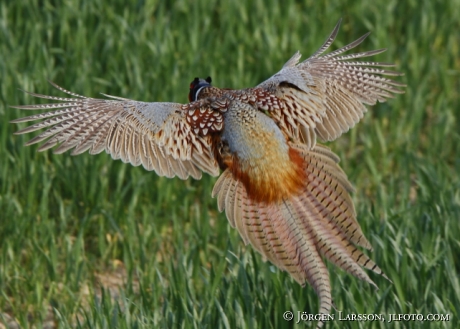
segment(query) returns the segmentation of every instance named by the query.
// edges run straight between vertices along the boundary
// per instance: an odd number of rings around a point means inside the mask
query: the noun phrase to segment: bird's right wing
[[[359,45],[367,37],[369,33],[349,44],[328,54],[323,54],[331,45],[337,35],[340,25],[340,20],[325,43],[310,57],[299,63],[301,56],[298,52],[286,63],[280,71],[256,87],[268,91],[284,101],[287,106],[283,108],[271,110],[270,115],[278,122],[282,129],[288,132],[293,139],[298,139],[300,134],[310,148],[314,146],[316,135],[324,141],[330,141],[335,139],[355,125],[363,116],[367,109],[364,105],[374,105],[377,101],[382,102],[396,94],[404,92],[400,89],[406,85],[383,76],[397,76],[401,73],[385,69],[395,65],[386,63],[359,61],[353,60],[382,53],[386,49],[381,49],[346,55],[342,54]]]
[[[114,158],[137,166],[142,164],[147,170],[154,170],[158,175],[170,177],[177,176],[185,180],[189,175],[199,180],[202,171],[217,177],[219,169],[213,153],[211,132],[222,130],[222,116],[218,111],[198,102],[188,104],[166,103],[150,103],[109,96],[114,99],[98,99],[85,97],[66,90],[52,83],[59,90],[74,97],[66,98],[30,93],[31,96],[59,101],[59,103],[35,105],[12,106],[19,109],[36,110],[54,110],[14,120],[11,123],[16,123],[43,120],[18,131],[14,134],[23,134],[46,128],[46,130],[29,141],[26,146],[48,140],[37,149],[43,151],[60,144],[53,153],[62,153],[73,148],[72,156],[89,150],[89,154],[97,154],[104,150]]]

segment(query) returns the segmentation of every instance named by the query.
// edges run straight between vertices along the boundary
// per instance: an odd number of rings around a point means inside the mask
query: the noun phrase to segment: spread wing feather
[[[42,120],[15,133],[23,134],[46,128],[46,130],[28,141],[26,145],[44,142],[37,150],[43,151],[59,145],[53,152],[60,153],[73,149],[72,156],[89,150],[89,154],[97,154],[104,150],[114,158],[137,166],[142,164],[147,170],[154,170],[160,175],[170,177],[177,176],[184,179],[190,176],[199,179],[203,171],[215,176],[220,172],[211,147],[211,137],[195,133],[187,121],[186,116],[188,106],[175,103],[148,103],[110,96],[113,99],[97,99],[85,97],[66,90],[52,83],[55,87],[73,98],[50,96],[32,93],[27,93],[35,97],[59,101],[58,103],[35,105],[15,106],[15,108],[33,110],[51,110],[51,111],[13,120],[14,123]]]
[[[278,109],[271,110],[271,115],[290,136],[296,140],[302,139],[310,148],[314,146],[316,136],[325,141],[330,141],[335,139],[355,125],[367,110],[365,105],[374,105],[377,101],[382,102],[396,94],[404,92],[399,88],[405,85],[385,77],[402,75],[401,73],[385,69],[395,65],[386,63],[358,61],[349,61],[382,53],[386,49],[381,49],[347,55],[342,54],[363,43],[369,32],[355,41],[341,48],[327,54],[323,55],[336,38],[340,25],[340,20],[325,43],[309,58],[299,63],[301,55],[298,51],[283,67],[278,73],[262,83],[257,87],[271,92],[284,101],[285,106]]]

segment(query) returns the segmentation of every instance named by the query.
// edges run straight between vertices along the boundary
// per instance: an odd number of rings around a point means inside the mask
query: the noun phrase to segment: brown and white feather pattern
[[[34,110],[43,109],[55,111],[30,116],[11,121],[17,123],[45,119],[15,133],[21,134],[35,131],[44,128],[48,129],[29,141],[26,145],[38,143],[48,139],[38,150],[43,151],[61,143],[53,152],[62,153],[71,149],[73,155],[80,154],[88,150],[92,154],[97,154],[104,150],[115,159],[120,159],[124,162],[128,162],[136,166],[141,164],[148,170],[154,170],[160,175],[168,177],[177,176],[184,179],[190,176],[200,179],[202,170],[214,176],[218,175],[218,166],[211,148],[211,138],[205,134],[197,135],[193,132],[193,126],[187,123],[188,104],[184,105],[173,103],[148,103],[116,98],[116,100],[104,100],[84,97],[68,91],[54,84],[58,89],[77,98],[62,98],[30,93],[37,97],[60,101],[61,103],[21,106],[15,108]],[[214,121],[213,126],[208,128],[218,130]]]
[[[346,55],[341,55],[361,44],[369,34],[368,33],[351,43],[326,55],[322,55],[329,47],[336,38],[340,25],[340,20],[330,36],[320,49],[303,62],[299,63],[301,55],[298,51],[283,67],[279,72],[257,87],[271,92],[284,101],[283,108],[271,110],[271,115],[292,138],[298,139],[301,132],[306,144],[314,146],[309,130],[313,130],[318,137],[325,141],[330,141],[335,139],[355,125],[367,110],[365,105],[374,105],[377,101],[382,102],[396,94],[403,93],[402,89],[405,85],[383,76],[398,76],[403,74],[398,72],[384,69],[395,65],[386,63],[358,61],[348,61],[383,53],[385,49],[376,50]]]
[[[320,297],[320,313],[329,314],[332,306],[331,289],[323,257],[353,275],[376,286],[360,266],[362,266],[386,277],[380,268],[358,249],[356,245],[371,249],[370,244],[364,236],[356,220],[356,215],[349,193],[352,188],[345,175],[337,164],[338,158],[326,147],[317,145],[312,149],[308,149],[302,144],[291,144],[292,148],[300,153],[304,162],[303,167],[307,178],[304,186],[296,195],[268,204],[252,200],[243,185],[228,169],[221,175],[216,183],[212,193],[217,198],[219,210],[225,210],[231,225],[237,228],[245,243],[251,243],[256,250],[279,268],[288,272],[302,285],[306,282],[310,283]]]
[[[371,250],[371,245],[364,235],[356,218],[356,213],[350,194],[354,190],[338,164],[339,159],[331,150],[316,143],[316,139],[333,140],[352,127],[360,120],[369,105],[384,101],[401,91],[402,84],[384,77],[400,75],[386,69],[391,64],[359,61],[355,59],[382,53],[383,49],[348,55],[343,53],[359,45],[368,35],[328,54],[324,54],[337,36],[340,21],[323,46],[305,61],[298,63],[301,56],[297,51],[278,73],[256,87],[242,90],[220,89],[211,85],[211,78],[193,80],[190,86],[189,104],[140,102],[112,96],[108,99],[97,99],[81,96],[54,85],[58,89],[72,97],[58,97],[29,93],[33,96],[58,101],[52,104],[16,106],[21,109],[52,111],[14,120],[14,123],[39,121],[17,132],[21,134],[46,129],[25,145],[44,142],[37,150],[42,151],[57,146],[54,152],[59,154],[71,149],[73,154],[79,154],[87,150],[93,155],[104,150],[115,158],[156,171],[159,175],[200,178],[203,171],[218,176],[220,167],[223,171],[212,192],[213,197],[217,197],[218,209],[225,212],[231,226],[236,228],[246,244],[250,243],[263,257],[288,273],[303,286],[307,282],[314,288],[320,299],[319,313],[328,314],[332,306],[331,287],[324,259],[328,260],[349,273],[375,286],[363,268],[370,270],[387,278],[380,268],[361,251],[360,247]]]

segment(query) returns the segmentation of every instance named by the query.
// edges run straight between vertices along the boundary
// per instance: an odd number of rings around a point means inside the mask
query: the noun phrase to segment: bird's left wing
[[[202,171],[217,177],[219,169],[213,153],[211,132],[221,130],[223,125],[220,112],[203,103],[197,102],[188,104],[168,103],[147,103],[105,95],[113,99],[98,99],[85,97],[71,92],[51,83],[57,89],[74,97],[71,98],[57,97],[31,93],[32,96],[59,101],[59,103],[17,106],[13,108],[32,110],[53,110],[51,111],[13,120],[12,123],[17,123],[41,120],[41,121],[18,131],[14,134],[28,133],[44,128],[48,128],[25,144],[29,145],[45,141],[38,150],[43,151],[60,144],[53,153],[62,153],[73,148],[72,155],[80,154],[88,150],[90,154],[97,154],[104,150],[114,158],[136,165],[142,165],[148,170],[154,170],[158,175],[170,177],[177,176],[184,179],[190,176],[199,179]]]
[[[355,41],[341,48],[327,54],[323,54],[330,46],[336,38],[340,25],[340,20],[325,43],[309,58],[299,63],[301,56],[298,52],[287,62],[280,71],[256,87],[268,91],[284,101],[284,107],[271,110],[270,114],[278,123],[282,129],[286,131],[296,140],[301,134],[308,146],[313,147],[317,136],[324,141],[330,141],[335,139],[355,125],[362,117],[366,109],[365,105],[374,105],[377,101],[383,102],[397,93],[404,93],[400,88],[406,85],[383,76],[397,76],[401,73],[385,69],[395,65],[386,63],[361,61],[352,61],[360,58],[367,57],[382,53],[386,49],[381,49],[346,55],[342,54],[359,45],[370,34],[368,33]]]

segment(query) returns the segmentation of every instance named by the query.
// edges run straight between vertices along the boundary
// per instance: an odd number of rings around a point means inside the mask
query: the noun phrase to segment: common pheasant
[[[73,148],[72,155],[88,151],[93,155],[104,150],[114,158],[154,171],[160,176],[200,179],[203,171],[215,177],[223,170],[214,187],[211,196],[217,197],[218,209],[225,212],[231,226],[236,228],[246,244],[250,243],[263,257],[290,274],[302,286],[308,281],[320,297],[319,314],[329,314],[332,306],[331,290],[328,272],[322,258],[326,259],[355,276],[375,286],[362,267],[387,277],[382,270],[357,247],[372,250],[357,221],[354,206],[349,194],[354,189],[338,164],[339,158],[328,148],[315,142],[317,138],[331,142],[355,125],[367,110],[365,106],[384,101],[395,93],[404,93],[401,89],[405,85],[382,76],[397,76],[402,74],[383,68],[395,65],[376,62],[348,61],[382,53],[383,49],[345,55],[343,53],[361,44],[369,33],[341,48],[323,55],[335,39],[340,26],[339,21],[325,43],[309,58],[299,63],[301,56],[299,51],[290,58],[280,71],[254,88],[238,90],[220,89],[211,85],[211,78],[203,79],[196,78],[190,83],[189,104],[142,102],[106,95],[111,100],[89,98],[70,92],[52,83],[55,88],[73,97],[67,98],[28,93],[33,96],[58,101],[52,104],[15,106],[20,109],[53,111],[13,120],[14,123],[43,120],[15,133],[24,134],[43,128],[48,129],[25,144],[30,145],[49,139],[37,149],[43,151],[60,144],[53,152],[62,153]],[[324,324],[320,320],[316,326],[320,327]]]

